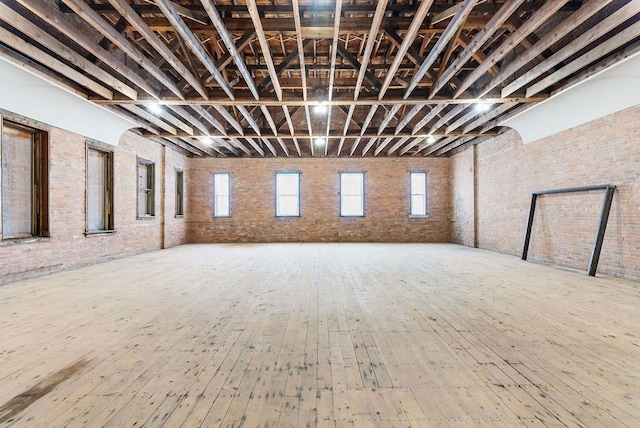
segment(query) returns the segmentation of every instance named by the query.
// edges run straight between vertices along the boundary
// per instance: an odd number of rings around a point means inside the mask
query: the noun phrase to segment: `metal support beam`
[[[599,190],[606,190],[596,235],[590,259],[588,273],[589,276],[595,276],[605,233],[611,206],[616,186],[608,184],[606,185],[601,185],[577,187],[549,190],[533,192],[523,248],[522,256],[522,260],[527,260],[528,253],[533,225],[537,198],[542,195],[566,193],[585,192]]]

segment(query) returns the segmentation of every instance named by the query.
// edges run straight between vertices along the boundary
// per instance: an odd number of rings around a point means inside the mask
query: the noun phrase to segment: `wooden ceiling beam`
[[[464,0],[463,6],[459,9],[445,30],[429,53],[427,57],[418,70],[413,76],[408,88],[406,90],[403,98],[407,99],[416,87],[418,82],[420,81],[429,70],[434,63],[438,56],[446,46],[467,18],[478,0]]]
[[[469,105],[462,104],[456,106],[452,108],[437,121],[430,128],[428,133],[432,135],[434,133],[442,126],[446,124],[451,120],[456,117],[469,107]]]
[[[237,138],[231,137],[228,139],[233,142],[235,146],[239,148],[250,157],[252,156],[252,152]],[[221,137],[217,137],[221,140],[225,139]]]
[[[297,46],[292,52],[285,56],[281,63],[275,68],[276,74],[278,77],[283,71],[287,69],[296,58],[300,58],[299,57]],[[266,78],[257,85],[258,92],[262,92],[272,84],[272,78]],[[310,39],[305,39],[303,42],[303,48],[307,46],[311,41]]]
[[[23,40],[14,34],[0,27],[0,42],[1,42],[24,55],[31,58],[36,61],[47,65],[47,67],[59,73],[78,85],[83,87],[106,99],[113,99],[113,93],[112,91],[73,69],[62,62],[40,50],[35,46]]]
[[[414,16],[411,24],[408,29],[402,42],[392,62],[387,71],[386,77],[381,87],[378,95],[378,99],[382,100],[390,84],[394,77],[401,62],[403,61],[417,34],[421,25],[426,17],[433,2],[433,0],[422,0],[419,7]]]
[[[502,94],[510,95],[519,89],[533,81],[546,72],[575,54],[581,49],[595,41],[624,22],[640,13],[640,2],[631,2],[622,7],[564,46],[544,61],[528,70],[502,89]]]
[[[205,120],[220,132],[226,135],[227,132],[223,124],[210,114],[211,113],[202,106],[196,105],[192,105],[191,108]]]
[[[254,149],[255,150],[263,157],[265,156],[265,152],[264,151],[256,141],[252,138],[245,137],[245,139]]]
[[[109,87],[131,99],[137,99],[137,91],[77,53],[73,51],[50,34],[42,30],[22,16],[4,4],[0,2],[0,18],[17,30],[26,35],[44,47],[57,54],[63,59],[96,79]]]
[[[178,97],[184,100],[184,95],[172,79],[158,68],[142,53],[135,47],[119,32],[115,29],[96,12],[91,9],[84,0],[62,0],[65,4],[73,9],[79,17],[80,17],[125,53],[130,58],[146,70],[155,78]]]
[[[525,0],[507,0],[498,11],[495,15],[493,15],[487,24],[474,38],[464,49],[444,72],[440,79],[435,83],[429,96],[431,100],[460,70],[476,53],[482,53],[480,50],[489,39],[506,21],[518,8]],[[476,57],[479,61],[481,58]]]
[[[256,0],[246,0],[246,5],[256,30],[256,34],[258,38],[264,59],[265,59],[271,80],[271,82],[278,100],[282,100],[282,89],[281,89],[274,63],[270,50],[269,44],[266,37],[258,10]],[[204,0],[208,2],[212,0]]]
[[[392,141],[394,137],[386,137],[378,146],[375,150],[374,152],[374,156],[376,156]]]
[[[371,22],[366,45],[358,75],[358,77],[354,91],[354,100],[358,99],[367,68],[369,64],[374,45],[383,19],[385,14],[385,10],[388,0],[378,0],[375,13]],[[429,1],[431,0],[424,0]]]
[[[395,129],[395,133],[396,135],[404,129],[408,124],[417,114],[422,109],[428,105],[426,104],[415,104],[411,109],[401,120]]]
[[[158,91],[126,65],[118,60],[108,51],[99,46],[98,43],[77,29],[75,24],[70,23],[66,16],[42,2],[35,2],[28,0],[16,0],[23,6],[48,24],[52,26],[71,39],[83,48],[99,59],[106,65],[136,85],[157,100],[161,98]]]
[[[318,39],[331,39],[333,31],[333,17],[316,17],[312,18],[300,18],[301,37],[305,38]],[[261,20],[265,34],[272,35],[296,36],[296,26],[292,25],[291,18],[268,18]],[[371,20],[364,17],[356,17],[342,16],[340,34],[368,34],[371,28]],[[249,18],[224,17],[223,22],[228,30],[232,33],[244,32],[253,29],[253,21]],[[172,32],[176,30],[166,18],[145,18],[145,22],[153,30],[159,32]],[[463,26],[464,31],[481,30],[487,23],[489,18],[480,15],[471,17]],[[400,29],[408,28],[412,21],[411,17],[387,17],[384,23],[390,27]],[[189,23],[188,27],[194,33],[210,35],[215,34],[214,29],[209,25]],[[444,32],[444,28],[439,26],[431,27],[426,20],[419,29],[420,34],[440,34]]]
[[[120,107],[129,111],[135,115],[149,122],[159,128],[164,130],[172,136],[177,136],[177,131],[174,127],[169,125],[152,114],[136,105],[129,104],[125,104],[120,106]]]
[[[195,77],[173,53],[148,26],[144,21],[133,9],[129,3],[124,0],[108,0],[111,4],[144,38],[165,60],[169,64],[204,98],[208,100],[208,95],[206,90],[198,78]]]
[[[429,113],[422,118],[413,128],[411,132],[412,135],[417,133],[421,129],[437,115],[448,106],[444,105],[436,105],[438,106],[433,106]]]
[[[329,84],[327,94],[328,101],[333,100],[333,95],[335,79],[337,56],[337,52],[339,44],[339,31],[342,7],[342,0],[336,0],[334,16],[334,31],[331,44],[331,55],[329,77]],[[327,123],[326,134],[328,137],[331,127],[332,111],[332,107],[328,105],[327,112]],[[325,145],[325,156],[328,156],[328,148],[329,146],[328,141]]]
[[[419,143],[424,141],[424,138],[418,137],[416,137],[408,144],[398,153],[398,156],[401,156],[405,154],[410,150],[419,144]]]
[[[258,10],[261,16],[269,15],[273,16],[282,15],[291,16],[291,6],[275,4],[258,5]],[[343,6],[344,14],[369,15],[374,13],[375,5],[371,3],[350,3]],[[305,5],[302,9],[302,15],[331,15],[334,9],[331,5],[313,3]],[[386,8],[387,13],[392,13],[397,16],[409,14],[415,12],[415,3],[389,3]],[[220,12],[226,16],[242,14],[248,12],[242,4],[226,4],[216,6]],[[160,9],[152,3],[132,4],[133,9],[140,14],[158,14]],[[479,14],[495,14],[502,4],[493,1],[489,3],[479,4],[475,10]],[[521,12],[531,12],[539,9],[545,0],[528,0],[521,8]],[[200,11],[198,4],[181,6],[178,10],[180,14],[189,12],[195,19],[204,20],[203,16],[192,15]],[[115,14],[118,10],[107,4],[92,4],[91,6],[95,11],[105,14]],[[431,9],[434,14],[446,14],[452,8],[448,2],[435,3]],[[580,0],[574,0],[562,7],[562,11],[573,11],[578,9],[581,4]],[[59,9],[65,13],[73,12],[62,4]]]
[[[408,141],[411,137],[412,136],[405,136],[401,138],[398,141],[388,149],[386,155],[389,156],[392,154],[399,148]]]
[[[347,61],[347,63],[353,67],[353,69],[358,71],[362,69],[362,65],[355,56],[345,49],[342,45],[338,44],[337,47],[337,53]],[[379,90],[382,86],[374,74],[367,69],[366,68],[364,72],[364,77],[370,85],[371,85],[372,89]]]
[[[242,56],[236,47],[233,38],[225,26],[212,0],[200,0],[204,8],[221,38],[231,56],[236,64],[241,75],[245,81],[256,100],[259,100],[259,95],[251,74],[248,70],[245,62]]]
[[[175,9],[172,2],[168,0],[156,0],[155,2],[174,28],[170,31],[177,31],[189,48],[196,56],[209,72],[213,76],[220,86],[231,100],[236,99],[231,88],[220,72],[215,66],[211,58],[205,51],[195,36],[179,15]]]
[[[214,105],[213,107],[235,130],[241,134],[243,134],[243,129],[239,122],[231,115],[223,105]]]
[[[534,95],[584,68],[626,44],[636,39],[640,36],[640,21],[638,21],[616,34],[593,49],[572,61],[553,73],[532,85],[526,91],[526,95]]]
[[[572,31],[612,2],[614,0],[591,0],[571,15],[561,23],[557,25],[553,32],[548,33],[539,40],[530,48],[519,54],[516,59],[502,68],[499,74],[481,89],[477,96],[482,97],[526,65],[547,49],[555,44]]]
[[[465,126],[462,131],[463,134],[469,133],[478,127],[500,116],[509,110],[513,108],[519,104],[517,103],[505,103],[481,115],[474,121]]]
[[[546,3],[530,17],[496,49],[488,56],[486,60],[482,63],[464,79],[462,83],[456,90],[454,94],[454,98],[461,96],[464,92],[467,89],[486,73],[490,67],[494,65],[506,55],[532,32],[545,22],[559,10],[568,0],[559,0]]]
[[[258,102],[250,98],[239,98],[232,101],[213,97],[209,100],[203,100],[199,98],[189,98],[185,101],[167,97],[162,100],[162,104],[226,106],[230,107],[242,105],[247,106],[257,106],[261,104],[269,106],[279,106],[300,107],[317,105],[317,101],[313,100],[304,101],[294,96],[278,101],[274,99],[262,99]],[[415,97],[404,100],[396,97],[383,100],[379,100],[374,96],[367,96],[355,101],[345,97],[335,98],[325,103],[332,106],[345,106],[352,105],[363,106],[390,104],[403,104],[409,106],[414,106],[419,104],[428,105],[445,105],[477,103],[482,102],[476,98],[460,98],[456,99],[440,98],[428,100],[423,97]],[[487,97],[482,101],[493,104],[500,104],[509,102],[532,103],[537,103],[548,99],[548,95],[540,94],[533,97],[516,96],[500,98]],[[111,100],[97,99],[89,99],[97,105],[123,104],[154,104],[158,101],[147,98],[135,100],[123,99],[115,99]]]
[[[201,120],[197,118],[191,113],[187,109],[180,106],[165,106],[180,116],[184,119],[193,127],[198,129],[206,134],[210,133],[208,126],[204,124]]]

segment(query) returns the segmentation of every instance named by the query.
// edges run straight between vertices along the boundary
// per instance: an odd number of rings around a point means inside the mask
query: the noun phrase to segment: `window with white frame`
[[[230,217],[230,177],[228,173],[216,173],[214,176],[214,217]]]
[[[276,174],[276,216],[285,217],[300,216],[300,172],[280,172]]]
[[[364,173],[340,173],[340,216],[351,217],[364,216]]]
[[[426,208],[426,172],[410,172],[410,216],[426,216],[427,213]]]

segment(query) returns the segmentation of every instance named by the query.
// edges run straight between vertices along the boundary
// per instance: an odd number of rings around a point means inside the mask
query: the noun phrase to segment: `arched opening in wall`
[[[578,267],[582,265],[582,260],[587,260],[587,253],[590,243],[591,249],[587,271],[590,276],[595,276],[603,242],[613,197],[616,187],[610,184],[603,185],[567,188],[533,192],[522,254],[522,259],[527,260],[530,250],[534,259],[565,266]],[[603,189],[605,193],[603,202],[600,194]],[[602,201],[599,212],[597,200]],[[537,231],[532,236],[532,230]]]

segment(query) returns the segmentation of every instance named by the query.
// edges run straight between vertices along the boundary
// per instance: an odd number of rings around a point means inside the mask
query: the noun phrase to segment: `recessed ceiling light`
[[[491,104],[483,100],[479,100],[479,102],[477,102],[475,107],[477,112],[487,112],[490,108]]]
[[[157,103],[154,103],[149,105],[149,110],[153,113],[159,113],[163,110],[162,109],[161,105]]]
[[[314,112],[317,114],[323,114],[327,112],[327,106],[324,102],[320,102],[319,104],[314,107]]]

